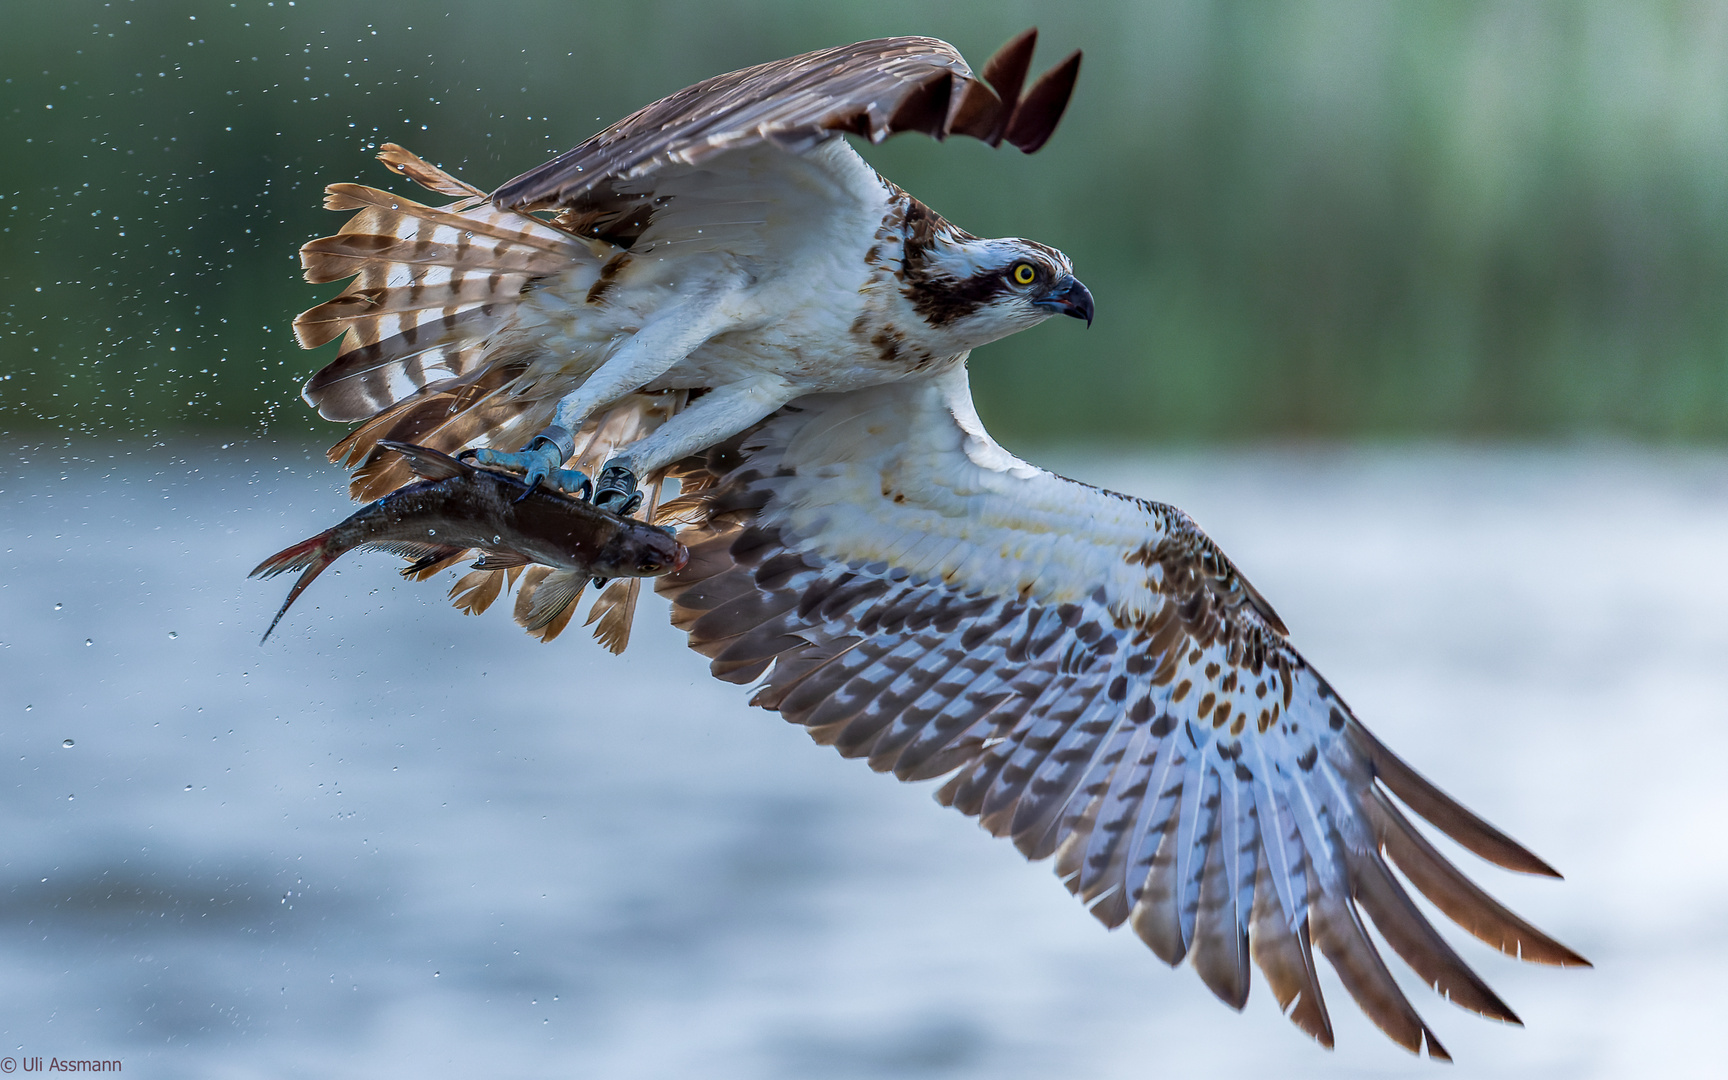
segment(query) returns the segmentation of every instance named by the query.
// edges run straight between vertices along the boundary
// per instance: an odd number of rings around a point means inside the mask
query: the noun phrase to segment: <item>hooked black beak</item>
[[[1058,282],[1056,290],[1036,302],[1036,306],[1059,313],[1082,319],[1090,326],[1094,312],[1094,301],[1088,289],[1079,281],[1070,275]]]

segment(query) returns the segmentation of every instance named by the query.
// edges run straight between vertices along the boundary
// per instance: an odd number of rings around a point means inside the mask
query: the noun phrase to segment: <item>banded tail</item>
[[[519,447],[552,420],[559,399],[603,357],[542,356],[544,326],[524,303],[549,276],[581,304],[604,305],[603,272],[634,239],[626,227],[564,215],[554,225],[524,212],[500,210],[481,192],[395,144],[384,144],[377,157],[392,171],[455,201],[435,207],[362,185],[338,184],[327,187],[326,208],[358,211],[336,234],[304,244],[300,254],[307,281],[321,283],[353,278],[340,295],[301,314],[294,323],[299,344],[310,350],[342,338],[336,359],[309,379],[302,395],[326,418],[360,424],[329,451],[329,459],[352,471],[349,494],[358,501],[377,500],[417,478],[410,460],[383,444],[408,444],[449,455],[469,446]],[[686,404],[683,392],[629,396],[593,417],[577,433],[573,466],[592,475],[615,450],[647,434]],[[589,617],[597,636],[614,652],[623,650],[640,587],[633,579],[606,590]],[[457,606],[473,614],[484,610],[523,570],[490,560],[458,582],[451,595]],[[565,627],[574,596],[548,622],[524,613],[531,632],[547,641]],[[305,545],[297,545],[261,565],[255,576],[268,576],[307,565],[274,565]],[[444,565],[428,557],[405,573],[426,577]],[[298,582],[282,612],[323,566]],[[651,477],[643,486],[658,490],[660,477]]]
[[[556,396],[520,393],[537,350],[518,325],[521,302],[538,279],[587,266],[595,275],[616,250],[602,241],[584,239],[523,213],[498,209],[479,191],[393,144],[385,144],[378,156],[392,170],[457,201],[437,208],[357,183],[328,186],[325,208],[358,211],[335,235],[310,241],[300,249],[305,278],[314,284],[353,278],[340,295],[301,314],[293,323],[299,343],[309,350],[342,338],[337,358],[309,379],[302,394],[326,419],[365,423],[331,449],[331,460],[353,469],[352,496],[372,500],[412,480],[401,459],[376,452],[380,439],[424,445],[448,452],[481,442],[522,443],[550,419]]]

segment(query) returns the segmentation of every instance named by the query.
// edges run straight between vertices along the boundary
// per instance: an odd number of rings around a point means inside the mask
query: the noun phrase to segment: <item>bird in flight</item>
[[[295,322],[303,346],[346,340],[304,393],[326,418],[360,423],[330,454],[354,469],[353,494],[373,499],[414,479],[380,440],[467,451],[570,493],[589,493],[605,508],[680,527],[689,561],[657,582],[679,627],[722,680],[756,686],[754,699],[844,753],[907,781],[946,778],[936,797],[1043,860],[1106,927],[1128,926],[1167,964],[1189,962],[1220,1000],[1241,1009],[1254,965],[1296,1025],[1328,1047],[1333,1033],[1313,961],[1316,948],[1370,1018],[1404,1048],[1448,1055],[1397,985],[1366,926],[1453,1004],[1508,1023],[1518,1019],[1434,928],[1393,870],[1470,934],[1519,959],[1571,967],[1587,961],[1489,897],[1411,823],[1418,816],[1484,860],[1521,873],[1559,876],[1543,861],[1443,793],[1380,743],[1292,646],[1274,608],[1181,510],[1064,480],[1016,458],[990,439],[971,404],[968,351],[1060,313],[1091,321],[1093,300],[1062,253],[1027,240],[982,240],[955,227],[868,167],[842,136],[967,135],[1033,152],[1051,135],[1075,84],[1077,53],[1025,87],[1035,35],[1029,31],[1000,50],[977,77],[947,43],[900,37],[830,49],[712,78],[650,105],[488,196],[394,145],[379,156],[398,172],[457,201],[437,208],[355,184],[330,187],[327,207],[358,211],[339,233],[302,248],[308,280],[354,282]],[[574,608],[534,602],[546,568],[474,569],[451,592],[473,614],[515,586],[518,620],[544,640],[562,631]],[[588,616],[604,644],[623,649],[640,579],[613,581]]]
[[[708,79],[648,106],[486,196],[394,149],[385,161],[463,200],[438,210],[354,185],[333,186],[326,206],[359,211],[339,233],[301,249],[308,280],[355,279],[341,295],[295,320],[301,343],[311,348],[346,334],[339,356],[306,384],[304,397],[328,419],[366,422],[343,454],[374,454],[379,437],[447,451],[478,447],[482,463],[522,466],[529,480],[587,493],[588,476],[561,468],[576,454],[575,435],[597,413],[636,391],[698,391],[675,416],[608,460],[592,497],[608,510],[633,510],[639,480],[756,423],[799,395],[857,389],[961,366],[970,350],[1063,313],[1091,321],[1094,302],[1063,253],[1030,240],[980,238],[960,229],[874,171],[841,135],[852,132],[877,142],[898,131],[969,135],[1033,152],[1045,142],[1065,108],[1080,65],[1077,52],[1022,91],[1035,41],[1031,30],[1000,50],[977,79],[952,45],[929,38],[884,39],[824,50]]]

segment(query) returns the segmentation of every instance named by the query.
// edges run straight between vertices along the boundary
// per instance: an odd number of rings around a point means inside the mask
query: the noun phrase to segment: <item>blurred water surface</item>
[[[1438,1075],[1380,1038],[1329,981],[1340,1049],[1326,1054],[1298,1035],[1258,984],[1244,1017],[1217,1004],[1190,971],[1169,972],[1129,935],[1101,930],[1048,873],[917,791],[841,759],[709,677],[651,601],[628,656],[614,660],[574,631],[543,647],[498,612],[464,618],[433,587],[398,584],[386,556],[353,556],[309,591],[265,648],[256,640],[287,585],[244,580],[258,558],[335,521],[347,510],[335,472],[300,446],[209,444],[106,450],[85,461],[29,450],[0,486],[0,814],[0,1053],[122,1058],[127,1075],[173,1077],[1029,1077]],[[1728,591],[1728,458],[1609,449],[1253,452],[1060,459],[1068,473],[1188,507],[1272,599],[1304,648],[1380,735],[1443,785],[1566,871],[1567,883],[1518,879],[1460,855],[1496,893],[1598,962],[1593,972],[1528,968],[1452,934],[1528,1024],[1524,1031],[1478,1021],[1404,981],[1460,1064],[1449,1076],[1711,1075],[1728,940],[1728,860],[1720,840]]]

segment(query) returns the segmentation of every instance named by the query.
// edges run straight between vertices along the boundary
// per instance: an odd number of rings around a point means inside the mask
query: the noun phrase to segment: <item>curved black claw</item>
[[[644,497],[638,489],[638,482],[633,472],[622,466],[608,465],[600,474],[594,493],[593,501],[596,506],[623,517],[632,514],[642,503]]]

